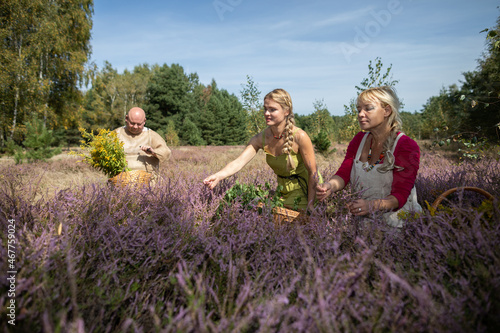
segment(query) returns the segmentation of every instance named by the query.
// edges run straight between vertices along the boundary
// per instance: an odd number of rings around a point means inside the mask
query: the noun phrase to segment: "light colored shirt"
[[[141,134],[135,135],[131,135],[127,132],[125,127],[120,127],[115,130],[120,140],[124,143],[124,147],[128,168],[131,170],[143,170],[149,172],[157,172],[159,167],[160,163],[169,159],[171,155],[171,151],[162,137],[154,131],[146,127],[145,126]],[[140,146],[150,146],[157,156],[149,154],[141,150]]]

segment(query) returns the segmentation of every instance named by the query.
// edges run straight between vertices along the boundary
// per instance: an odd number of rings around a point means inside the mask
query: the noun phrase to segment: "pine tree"
[[[33,117],[31,121],[26,124],[27,134],[23,144],[27,152],[23,155],[20,147],[13,146],[13,151],[14,149],[16,163],[21,163],[25,158],[30,163],[38,161],[44,161],[61,152],[61,148],[53,148],[52,145],[55,140],[52,130],[48,130],[41,120],[35,117]]]
[[[211,86],[211,95],[202,112],[202,120],[200,124],[204,140],[210,145],[232,145],[244,143],[247,138],[247,115],[238,99],[235,95],[229,93],[225,90],[218,90],[215,80],[213,80]]]
[[[174,115],[178,121],[182,122],[186,114],[190,113],[193,105],[191,98],[192,86],[190,78],[185,73],[183,67],[177,64],[172,64],[170,67],[165,64],[154,73],[149,82],[147,88],[147,94],[148,98],[144,106],[147,116],[148,122],[148,126],[155,130],[166,127],[168,123],[167,119],[171,119]]]
[[[186,134],[183,136],[183,140],[189,145],[197,146],[204,145],[206,144],[201,135],[201,132],[197,126],[196,126],[188,117],[184,119],[181,129],[181,132]]]
[[[320,153],[325,156],[329,155],[328,154],[331,143],[327,133],[326,132],[322,130],[317,135],[313,137],[312,142],[314,144],[316,152]]]

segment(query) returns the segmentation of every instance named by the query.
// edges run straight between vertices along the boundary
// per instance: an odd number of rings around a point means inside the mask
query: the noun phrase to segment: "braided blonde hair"
[[[283,89],[275,89],[268,93],[264,98],[264,100],[268,99],[272,100],[280,105],[284,110],[289,112],[288,116],[286,116],[286,122],[284,132],[285,142],[283,146],[282,153],[284,154],[288,154],[287,163],[287,170],[293,170],[296,166],[291,156],[292,149],[292,145],[294,140],[293,131],[295,124],[295,120],[293,110],[293,106],[292,102],[291,97],[288,92]]]
[[[378,100],[383,108],[390,106],[392,111],[390,116],[388,118],[388,122],[390,129],[390,133],[383,146],[383,150],[385,153],[385,157],[381,167],[377,169],[380,172],[386,172],[400,167],[394,165],[394,156],[390,153],[397,137],[398,132],[402,129],[402,122],[399,114],[400,102],[398,97],[394,88],[389,86],[381,86],[379,87],[374,87],[366,89],[358,96],[357,100],[358,104],[360,101],[365,103],[369,101]]]

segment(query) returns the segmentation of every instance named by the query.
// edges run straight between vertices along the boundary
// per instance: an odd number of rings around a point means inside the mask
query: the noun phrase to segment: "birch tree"
[[[2,123],[0,133],[2,144],[6,138],[21,141],[25,124],[29,119],[28,115],[35,113],[43,120],[45,125],[53,127],[68,126],[77,119],[78,102],[80,102],[81,93],[78,87],[83,81],[87,73],[85,66],[90,55],[90,31],[92,26],[93,0],[3,0],[0,4],[0,76],[2,83],[0,87],[1,113]]]

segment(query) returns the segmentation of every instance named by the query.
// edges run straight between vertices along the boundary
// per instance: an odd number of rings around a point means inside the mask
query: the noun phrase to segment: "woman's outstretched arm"
[[[234,160],[229,163],[222,169],[216,173],[209,176],[203,180],[204,184],[211,189],[212,189],[222,180],[236,173],[242,169],[247,163],[251,161],[261,147],[262,143],[262,134],[258,134],[252,138],[247,146],[241,154]]]

